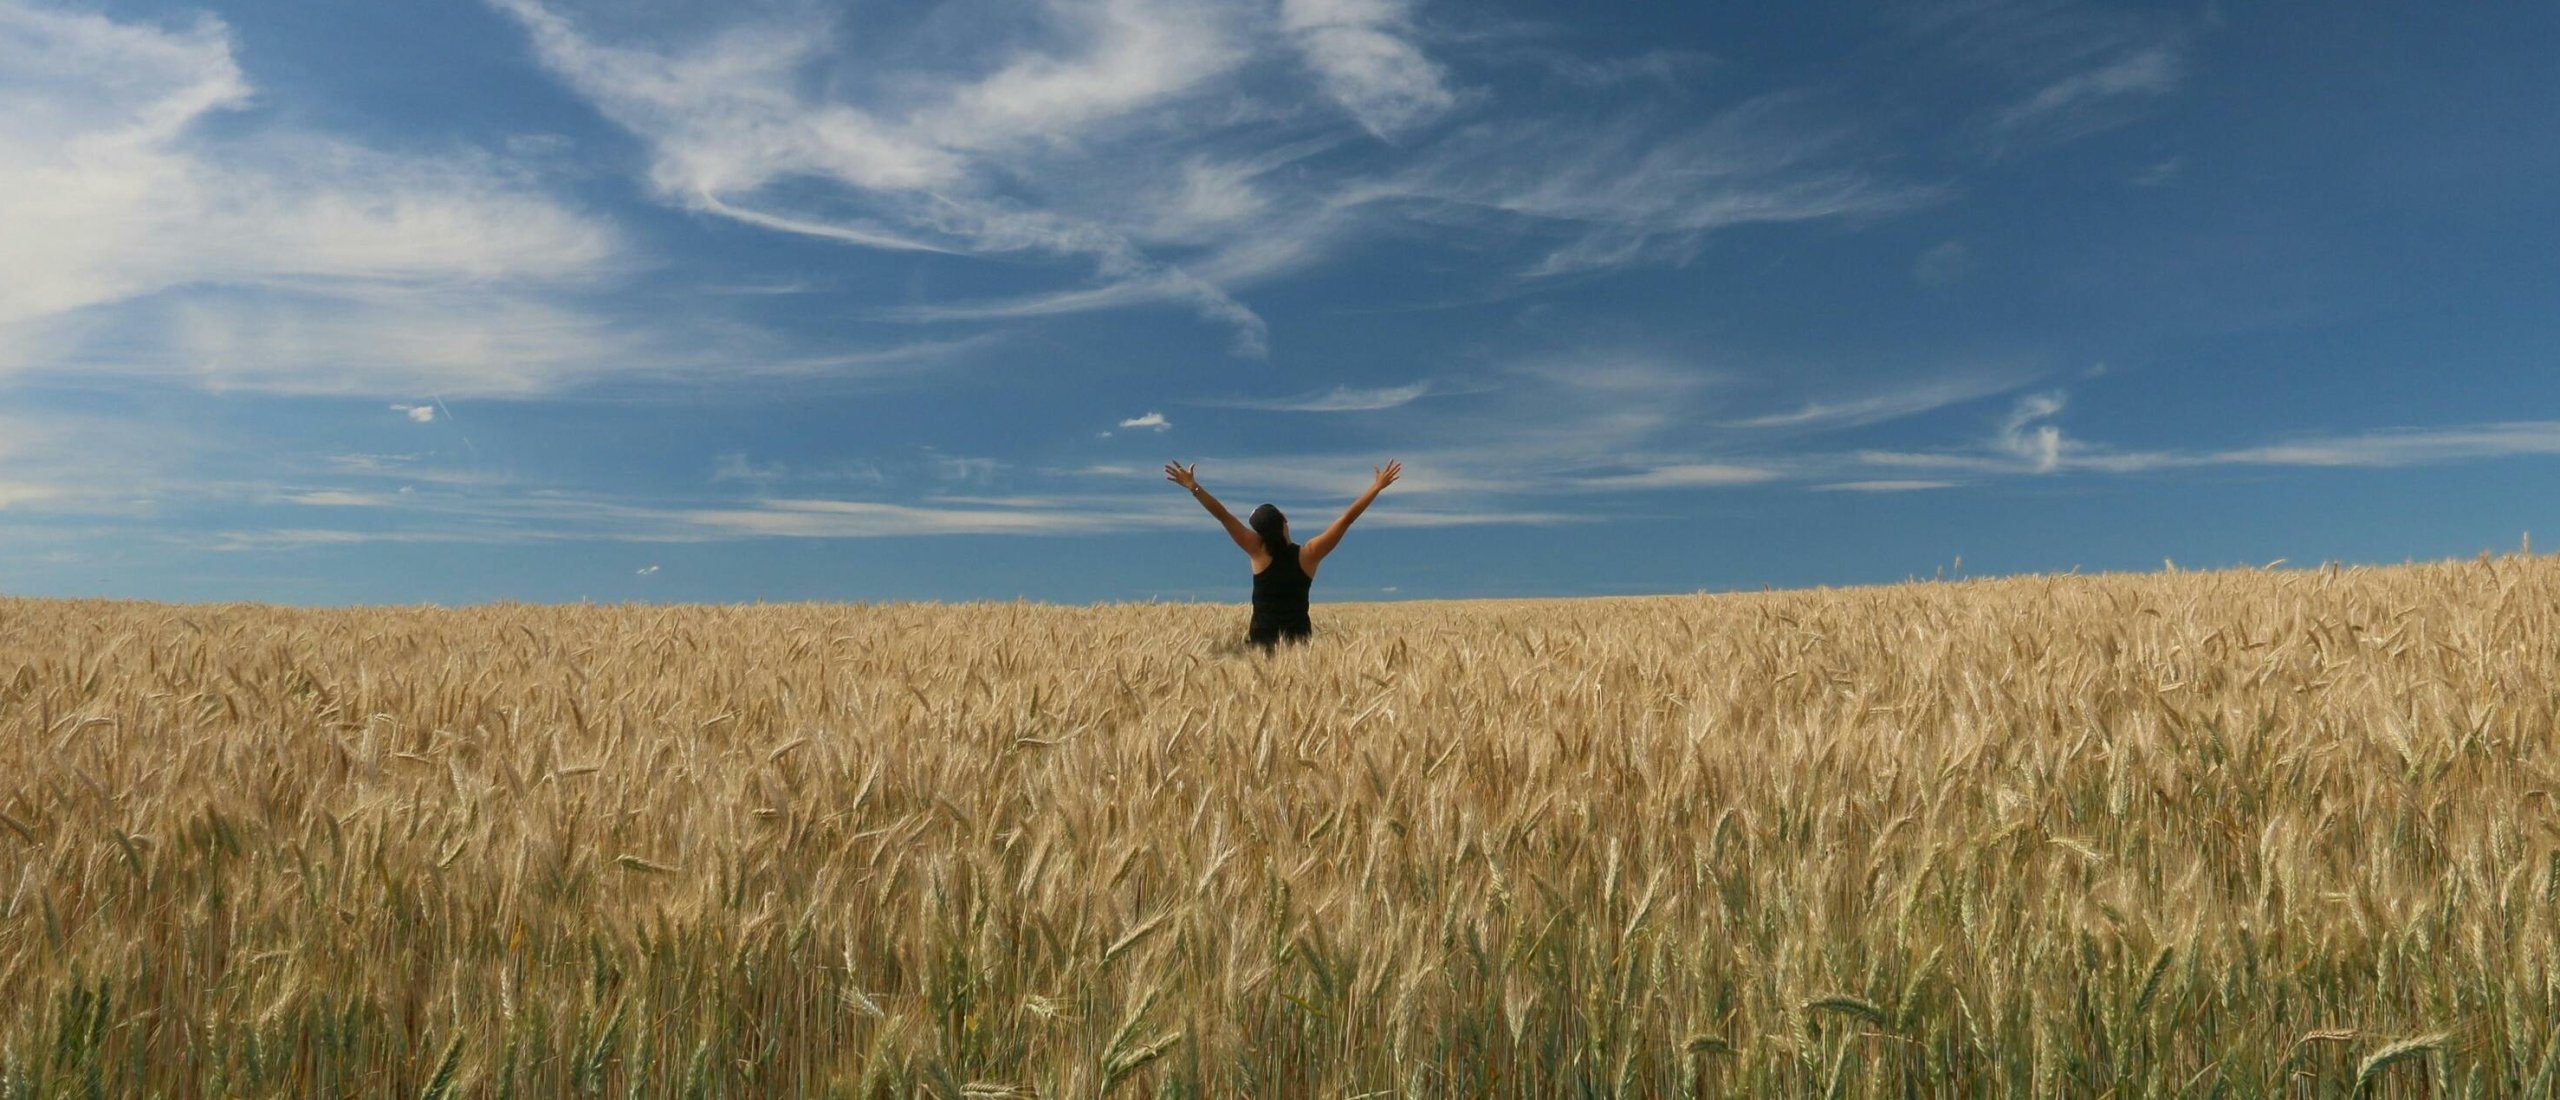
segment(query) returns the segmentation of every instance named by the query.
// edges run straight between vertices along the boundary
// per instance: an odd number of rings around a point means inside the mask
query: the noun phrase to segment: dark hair
[[[1265,503],[1260,505],[1251,513],[1248,524],[1260,537],[1267,551],[1286,544],[1286,517],[1274,504]]]

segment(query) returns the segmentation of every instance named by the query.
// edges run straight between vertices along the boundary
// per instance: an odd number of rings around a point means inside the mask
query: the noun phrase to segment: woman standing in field
[[[1400,478],[1401,464],[1393,460],[1375,470],[1373,482],[1328,529],[1302,545],[1290,541],[1287,519],[1279,508],[1267,502],[1254,509],[1249,524],[1239,522],[1217,499],[1197,484],[1196,463],[1189,467],[1170,462],[1165,468],[1167,478],[1190,491],[1198,502],[1223,525],[1235,544],[1253,560],[1252,614],[1247,641],[1267,652],[1283,639],[1301,643],[1313,633],[1308,614],[1308,596],[1315,571],[1380,492]]]

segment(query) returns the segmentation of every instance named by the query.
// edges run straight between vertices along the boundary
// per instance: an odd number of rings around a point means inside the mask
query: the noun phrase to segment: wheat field
[[[1240,650],[1235,606],[827,605],[304,609],[0,600],[0,1097],[519,1096],[2560,1096],[2560,559],[2515,557],[2384,568],[2043,577],[1796,592],[1588,600],[1318,606],[1318,640],[1265,659]]]

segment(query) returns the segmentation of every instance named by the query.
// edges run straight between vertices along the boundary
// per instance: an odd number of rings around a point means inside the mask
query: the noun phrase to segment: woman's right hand
[[[1382,490],[1400,478],[1402,467],[1399,461],[1391,460],[1387,465],[1374,469],[1373,491]]]
[[[1196,491],[1198,487],[1196,476],[1197,462],[1187,468],[1177,463],[1168,463],[1164,468],[1167,479],[1187,489]]]

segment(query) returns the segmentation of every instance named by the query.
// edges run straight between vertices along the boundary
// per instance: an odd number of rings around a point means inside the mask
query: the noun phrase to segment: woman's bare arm
[[[1258,568],[1268,559],[1259,535],[1234,517],[1214,496],[1198,485],[1196,478],[1196,463],[1187,468],[1170,462],[1165,468],[1167,479],[1188,489],[1202,506],[1220,522],[1237,546],[1253,558]]]
[[[1318,564],[1336,548],[1350,527],[1383,490],[1401,476],[1401,463],[1391,460],[1387,465],[1376,469],[1372,485],[1354,501],[1338,519],[1323,532],[1303,545],[1300,556],[1302,566],[1312,574]]]

